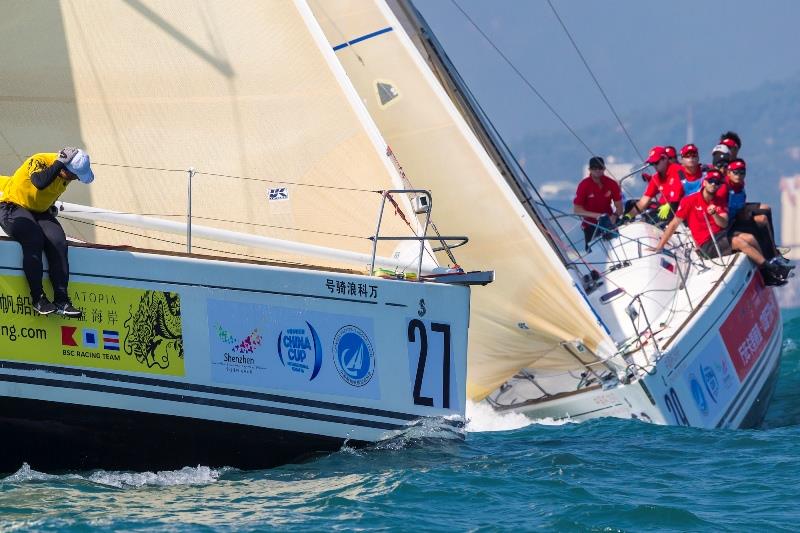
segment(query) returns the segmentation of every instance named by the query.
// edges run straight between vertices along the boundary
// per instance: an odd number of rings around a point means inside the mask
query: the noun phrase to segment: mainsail
[[[470,237],[470,246],[458,253],[463,266],[490,264],[497,276],[491,288],[474,293],[471,310],[468,369],[468,395],[475,400],[484,397],[521,369],[530,367],[552,371],[584,370],[586,365],[598,362],[614,353],[614,344],[529,211],[524,209],[515,194],[437,80],[395,16],[382,0],[311,0],[310,5],[338,57],[413,185],[433,191],[435,220],[442,231],[462,227]]]
[[[0,28],[4,42],[0,65],[0,174],[11,174],[29,154],[56,151],[65,144],[85,147],[92,157],[97,179],[91,186],[72,185],[63,199],[75,203],[178,221],[186,220],[188,168],[198,171],[192,179],[192,214],[194,223],[281,239],[369,253],[381,196],[374,191],[398,188],[401,184],[383,142],[305,4],[299,1],[92,0],[22,0],[5,3]],[[135,231],[108,222],[94,225],[69,220],[66,215],[61,218],[69,235],[89,241],[183,251],[184,240],[156,231]],[[309,263],[307,256],[282,252],[266,254],[258,250],[196,239],[193,249],[203,253],[240,254],[290,262]],[[404,202],[405,220],[388,208],[381,234],[411,236],[415,220]],[[390,256],[396,243],[382,242],[377,254]],[[314,261],[320,265],[350,267],[331,261]]]

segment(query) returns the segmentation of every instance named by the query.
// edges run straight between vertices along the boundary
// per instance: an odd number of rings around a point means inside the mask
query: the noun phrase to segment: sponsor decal
[[[294,372],[308,377],[308,381],[313,381],[318,375],[322,365],[323,350],[319,336],[314,328],[310,323],[306,322],[306,327],[296,327],[284,329],[278,336],[278,353],[281,363]]]
[[[704,395],[702,387],[695,376],[693,374],[690,378],[690,387],[693,399],[699,410],[704,414],[708,414],[708,405]]]
[[[717,379],[716,374],[711,366],[703,366],[701,363],[699,366],[705,389],[712,401],[716,403],[720,388],[719,383]]]
[[[320,394],[366,399],[378,399],[382,396],[375,362],[376,347],[373,332],[373,319],[368,317],[313,311],[304,306],[282,307],[258,303],[211,299],[208,302],[208,338],[210,354],[210,373],[212,382],[247,386],[261,389]]]
[[[70,283],[70,296],[74,305],[82,311],[82,317],[66,318],[55,314],[44,318],[33,313],[25,279],[21,276],[0,275],[0,359],[39,363],[178,376],[184,376],[183,332],[180,311],[180,298],[177,293],[77,282]]]
[[[720,328],[721,335],[732,361],[738,377],[742,380],[747,376],[762,354],[774,330],[779,318],[779,310],[773,291],[763,285],[762,277],[755,275],[751,280],[737,304]]]
[[[356,326],[349,325],[342,328],[337,332],[333,342],[333,355],[336,367],[342,379],[351,386],[360,387],[368,383],[371,379],[375,369],[374,350],[368,336]]]
[[[725,347],[719,334],[714,334],[706,345],[701,347],[689,360],[686,367],[682,373],[684,386],[677,382],[675,387],[682,391],[680,396],[687,398],[689,394],[693,399],[700,419],[706,422],[715,421],[727,408],[741,386]],[[692,415],[691,404],[687,404],[686,415]]]
[[[96,329],[84,328],[82,337],[83,339],[83,346],[87,348],[91,348],[95,349],[99,347],[98,333]]]
[[[268,193],[268,197],[269,201],[281,201],[289,199],[288,191],[286,187],[281,187],[279,188],[270,188]]]
[[[119,340],[119,332],[112,330],[103,330],[103,343],[104,349],[116,351],[119,351],[120,347]]]

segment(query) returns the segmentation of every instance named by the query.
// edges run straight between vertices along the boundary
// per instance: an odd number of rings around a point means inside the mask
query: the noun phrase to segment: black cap
[[[592,169],[605,169],[605,164],[603,158],[598,156],[596,156],[589,159],[589,168]]]
[[[713,166],[717,167],[722,166],[726,166],[730,163],[731,159],[730,154],[718,152],[713,152]]]

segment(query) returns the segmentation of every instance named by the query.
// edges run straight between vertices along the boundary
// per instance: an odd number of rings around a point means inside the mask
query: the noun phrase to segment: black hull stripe
[[[749,397],[753,389],[760,380],[764,372],[769,367],[770,357],[763,357],[759,362],[757,367],[750,373],[738,394],[733,400],[724,414],[721,418],[716,427],[721,427],[735,419],[747,398]],[[777,334],[781,328],[777,328],[771,340],[765,348],[764,353],[767,354],[771,352],[770,348],[774,348],[774,344],[781,342],[782,336]],[[776,364],[779,364],[780,358],[780,354],[778,354]],[[780,346],[776,349],[780,350]]]
[[[343,404],[243,390],[137,376],[104,372],[93,370],[9,361],[0,361],[0,368],[27,371],[40,371],[67,376],[83,377],[182,390],[279,403],[315,408],[333,410],[407,421],[417,420],[425,416]]]
[[[384,430],[398,430],[405,429],[406,425],[381,422],[312,412],[300,411],[283,408],[202,397],[173,394],[164,392],[135,389],[91,383],[59,380],[27,376],[13,375],[0,375],[0,381],[57,388],[84,390],[133,397],[139,397],[176,402],[210,406],[284,416],[294,418],[308,419],[347,425],[353,425]]]

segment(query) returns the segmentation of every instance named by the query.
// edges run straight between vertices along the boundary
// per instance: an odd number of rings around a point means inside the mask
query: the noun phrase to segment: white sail
[[[599,361],[615,352],[613,343],[537,225],[530,217],[412,43],[393,13],[382,0],[311,0],[310,5],[349,76],[413,185],[432,190],[436,205],[434,212],[441,231],[465,227],[471,245],[459,253],[459,259],[465,267],[490,265],[496,272],[496,280],[489,289],[474,293],[471,314],[468,368],[468,396],[481,399],[522,368],[531,367],[552,370],[584,369],[584,364]]]
[[[287,0],[222,2],[189,0],[61,1],[36,0],[5,3],[0,28],[4,42],[0,65],[0,174],[11,174],[27,156],[39,152],[54,152],[64,145],[83,146],[91,155],[97,179],[89,187],[73,183],[63,200],[181,222],[186,221],[188,167],[198,170],[192,181],[192,213],[195,223],[229,230],[370,254],[381,197],[375,191],[398,187],[400,180],[385,153],[385,146],[304,2]],[[183,251],[184,239],[154,231],[135,231],[113,224],[89,224],[61,218],[69,234],[84,240]],[[292,262],[309,262],[303,255],[221,244],[197,238],[192,242],[196,251],[250,255]],[[416,221],[399,198],[406,220],[387,208],[381,234],[410,236]],[[377,254],[390,256],[397,243],[382,242]],[[351,267],[334,261],[315,260],[316,264]]]

